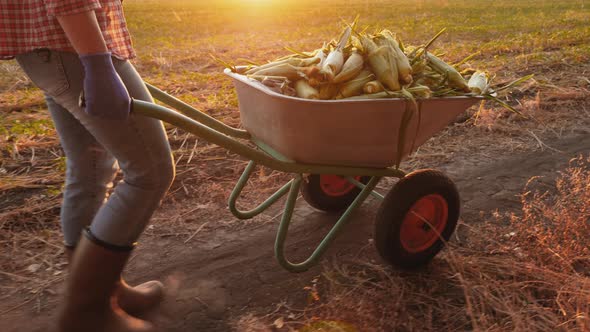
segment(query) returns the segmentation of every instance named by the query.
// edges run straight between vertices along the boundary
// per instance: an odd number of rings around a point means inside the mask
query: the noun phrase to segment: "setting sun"
[[[238,2],[244,3],[261,4],[269,4],[277,1],[275,0],[238,0]]]
[[[264,6],[275,5],[280,3],[283,1],[273,0],[224,0],[218,0],[218,2],[229,2],[234,3],[240,5],[248,5],[253,6],[251,5],[258,6]]]

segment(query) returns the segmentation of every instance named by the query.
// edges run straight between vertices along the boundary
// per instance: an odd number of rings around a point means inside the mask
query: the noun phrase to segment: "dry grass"
[[[352,262],[334,264],[322,276],[320,280],[309,285],[310,305],[302,311],[285,308],[276,313],[262,317],[247,316],[237,322],[237,330],[249,331],[249,325],[257,326],[257,331],[276,331],[276,319],[280,317],[284,327],[279,331],[296,330],[314,321],[331,320],[343,321],[355,326],[358,331],[590,331],[590,208],[587,203],[590,199],[590,158],[579,157],[572,160],[570,165],[550,187],[534,178],[530,180],[526,191],[522,196],[522,209],[517,213],[497,213],[496,218],[470,228],[467,234],[469,240],[452,244],[424,270],[411,273],[396,271],[373,262],[367,256]]]
[[[340,22],[360,13],[364,23],[396,29],[403,39],[414,44],[427,40],[442,27],[450,28],[438,46],[457,60],[477,51],[483,51],[470,65],[497,73],[497,79],[506,81],[535,72],[536,84],[516,90],[509,102],[522,112],[542,121],[521,120],[510,113],[487,104],[480,110],[470,110],[467,121],[451,126],[431,140],[402,166],[407,169],[443,166],[452,162],[470,162],[474,165],[523,151],[551,149],[551,141],[568,135],[588,132],[589,58],[587,17],[589,13],[583,1],[533,2],[495,1],[492,10],[477,3],[440,1],[419,1],[413,6],[392,6],[390,1],[339,2],[337,6],[329,1],[282,1],[275,4],[290,9],[269,13],[249,2],[242,2],[241,7],[217,7],[205,2],[178,0],[145,0],[126,3],[126,10],[139,58],[133,62],[145,79],[230,125],[239,126],[237,100],[230,81],[221,74],[221,68],[208,57],[211,53],[237,63],[240,58],[263,62],[285,54],[284,46],[305,50],[316,48],[340,30]],[[35,295],[31,300],[37,299],[61,278],[64,263],[58,219],[64,159],[40,93],[25,77],[14,61],[0,63],[0,232],[0,300],[22,291]],[[505,234],[504,228],[485,228],[487,242],[457,248],[433,265],[431,274],[399,275],[374,264],[342,265],[340,273],[333,272],[331,290],[322,290],[321,299],[331,296],[333,302],[293,316],[309,320],[317,313],[318,317],[363,318],[368,332],[374,322],[385,321],[408,330],[424,327],[483,328],[491,321],[488,305],[479,303],[494,289],[478,288],[479,277],[493,278],[498,265],[509,263],[517,253],[508,251],[497,254],[498,244],[512,240],[491,241],[498,234]],[[167,128],[177,163],[177,179],[154,221],[156,227],[147,229],[146,236],[174,236],[186,241],[197,232],[222,225],[237,226],[237,221],[225,208],[228,196],[246,161],[180,130]],[[245,203],[257,202],[285,182],[287,175],[267,170],[259,170],[245,191]],[[489,330],[517,326],[501,313],[494,313],[505,326],[491,324]],[[363,302],[367,312],[357,313],[358,305],[344,297],[375,299]],[[548,267],[551,282],[566,271]],[[535,272],[509,269],[507,277],[518,271],[527,277]],[[273,216],[262,216],[250,223],[273,221]],[[575,266],[584,266],[584,260],[570,257]],[[367,287],[355,288],[356,280],[366,280]],[[516,295],[523,285],[513,279]],[[465,299],[472,299],[470,312],[465,309]],[[484,325],[473,325],[474,318],[481,318]],[[563,13],[563,20],[547,20]],[[349,277],[338,284],[339,274]],[[236,11],[244,15],[242,21],[235,16]],[[560,303],[568,311],[572,303]],[[560,300],[568,294],[560,292]]]
[[[21,291],[41,297],[58,281],[65,266],[59,220],[59,215],[65,167],[65,160],[55,133],[51,126],[38,132],[39,128],[15,129],[22,123],[45,123],[47,116],[36,113],[18,122],[9,117],[3,120],[10,124],[5,127],[11,133],[7,140],[1,141],[6,158],[0,162],[0,245],[0,294],[0,300]],[[264,214],[251,221],[243,222],[236,220],[226,207],[228,197],[247,161],[229,154],[226,150],[177,129],[169,128],[168,135],[175,157],[177,174],[176,179],[151,225],[146,231],[146,236],[161,237],[176,237],[185,241],[192,239],[197,232],[220,227],[245,227],[251,222],[265,222],[272,218]],[[260,202],[285,182],[287,175],[267,169],[257,169],[239,202],[247,207]]]

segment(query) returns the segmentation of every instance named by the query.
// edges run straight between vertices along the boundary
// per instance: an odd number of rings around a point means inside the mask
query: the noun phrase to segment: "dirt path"
[[[282,301],[295,306],[305,300],[306,293],[303,289],[322,270],[320,265],[302,274],[292,274],[282,269],[274,259],[273,248],[277,223],[259,225],[238,231],[224,229],[199,234],[196,240],[188,244],[168,238],[147,238],[130,264],[130,281],[141,281],[154,278],[163,279],[173,288],[178,287],[179,291],[173,292],[165,302],[155,319],[169,332],[192,331],[230,331],[229,320],[246,312],[271,312],[273,305]],[[465,223],[477,222],[482,212],[487,213],[497,209],[506,210],[519,207],[518,195],[529,178],[533,176],[543,176],[550,182],[559,171],[564,169],[572,157],[590,152],[590,136],[585,135],[552,142],[551,146],[561,152],[547,150],[511,156],[505,159],[492,162],[480,162],[461,157],[449,164],[438,167],[454,179],[462,196],[463,208],[462,218]],[[313,210],[301,201],[295,216],[287,245],[288,256],[294,260],[305,258],[329,229],[334,218]],[[371,198],[359,211],[325,255],[324,262],[334,257],[355,255],[362,251],[372,252],[371,257],[378,260],[375,250],[369,241],[372,235],[374,213],[379,202]],[[38,314],[33,303],[5,314],[0,325],[2,331],[47,331],[47,325],[54,318],[54,310],[44,309]],[[27,299],[25,295],[6,300],[0,308],[8,308]],[[50,308],[56,300],[53,296],[42,308]]]

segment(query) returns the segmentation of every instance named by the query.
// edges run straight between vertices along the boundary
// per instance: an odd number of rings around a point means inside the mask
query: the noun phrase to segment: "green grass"
[[[15,136],[24,136],[28,137],[35,136],[42,136],[48,134],[52,131],[53,126],[50,120],[46,119],[41,119],[37,120],[26,120],[28,121],[15,120],[11,122],[6,124],[1,123],[6,121],[0,122],[0,134]]]

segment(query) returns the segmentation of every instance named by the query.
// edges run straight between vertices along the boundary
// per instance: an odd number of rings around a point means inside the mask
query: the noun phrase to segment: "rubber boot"
[[[135,316],[139,315],[157,306],[164,299],[164,287],[162,283],[154,280],[146,282],[134,287],[128,285],[121,277],[117,283],[117,287],[115,291],[115,296],[119,306],[126,312]],[[75,246],[65,246],[65,252],[68,264],[71,264]]]
[[[80,241],[72,259],[66,286],[65,298],[57,322],[59,332],[154,332],[155,328],[149,322],[138,319],[129,315],[121,309],[116,300],[115,293],[119,285],[121,272],[127,262],[133,247],[120,247],[107,244],[95,238],[87,229]]]

